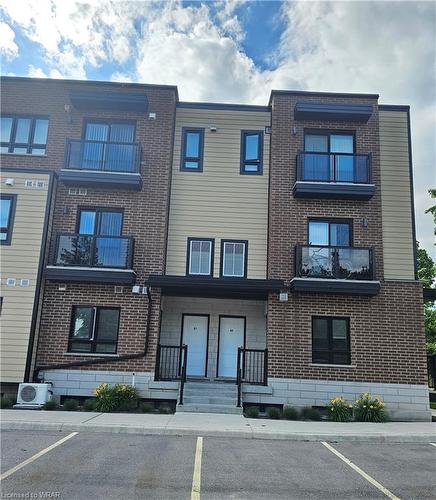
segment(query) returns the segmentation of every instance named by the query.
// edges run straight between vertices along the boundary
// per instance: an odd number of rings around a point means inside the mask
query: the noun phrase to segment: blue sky
[[[202,2],[169,1],[159,2],[92,0],[85,2],[58,0],[0,0],[0,53],[2,57],[2,74],[25,76],[145,82],[150,83],[177,84],[181,100],[266,104],[271,88],[379,93],[382,104],[411,104],[417,229],[418,239],[436,257],[431,217],[423,213],[432,202],[426,190],[436,185],[436,141],[435,116],[436,6],[435,2],[291,2],[234,0]]]

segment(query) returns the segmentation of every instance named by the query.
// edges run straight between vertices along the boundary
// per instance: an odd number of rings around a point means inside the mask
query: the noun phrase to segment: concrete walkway
[[[187,413],[178,413],[169,415],[145,414],[111,413],[48,411],[20,410],[0,410],[0,430],[38,430],[92,432],[130,433],[134,434],[191,435],[233,437],[253,439],[277,439],[307,441],[318,441],[322,440],[337,441],[414,442],[436,442],[436,423],[422,422],[393,422],[381,424],[287,421],[279,421],[263,419],[249,419],[239,415],[231,415]]]

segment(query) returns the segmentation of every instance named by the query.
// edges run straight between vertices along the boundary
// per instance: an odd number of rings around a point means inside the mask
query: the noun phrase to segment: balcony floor
[[[50,266],[46,266],[45,278],[52,281],[65,282],[74,282],[79,283],[83,282],[96,283],[116,284],[119,285],[129,285],[135,283],[136,279],[136,273],[131,269],[98,268],[82,267]]]
[[[290,285],[291,292],[320,293],[371,296],[373,296],[378,294],[380,290],[380,281],[335,279],[315,278],[293,278]]]

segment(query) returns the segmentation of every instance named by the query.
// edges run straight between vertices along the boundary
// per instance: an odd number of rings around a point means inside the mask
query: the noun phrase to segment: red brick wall
[[[375,247],[376,279],[381,280],[381,293],[373,298],[324,294],[291,294],[289,302],[279,303],[276,295],[271,295],[268,306],[267,336],[270,360],[269,375],[273,377],[314,378],[344,380],[407,383],[425,383],[426,377],[421,284],[414,282],[384,282],[383,274],[382,218],[377,100],[370,98],[353,98],[298,96],[279,94],[274,96],[272,104],[272,120],[269,227],[269,277],[283,279],[288,283],[294,276],[294,248],[296,244],[307,244],[307,221],[309,217],[344,217],[353,219],[353,245]],[[304,128],[350,131],[355,132],[357,154],[372,154],[373,181],[376,187],[375,195],[370,201],[294,199],[292,193],[296,170],[296,154],[304,149]],[[352,367],[343,368],[311,366],[311,318],[315,315],[350,317]],[[294,121],[294,109],[296,101],[318,101],[373,104],[374,112],[367,124],[328,122]],[[362,218],[368,219],[368,228],[362,225]],[[296,126],[296,136],[292,133]]]
[[[68,195],[68,189],[62,183],[58,183],[51,235],[50,255],[52,259],[57,232],[76,232],[77,212],[80,207],[111,207],[124,209],[123,235],[135,237],[134,266],[138,283],[143,283],[150,273],[164,273],[167,220],[176,96],[175,89],[153,86],[97,85],[81,82],[9,80],[2,80],[2,113],[46,115],[50,117],[46,157],[38,157],[11,155],[1,155],[2,166],[29,168],[35,167],[58,170],[63,167],[66,138],[82,138],[85,119],[127,119],[136,121],[136,141],[142,144],[143,151],[141,167],[143,186],[141,192],[87,188],[87,195]],[[47,283],[42,307],[37,365],[85,360],[90,358],[66,356],[72,306],[76,304],[111,305],[122,307],[118,350],[118,354],[129,354],[143,350],[145,339],[145,324],[147,312],[147,296],[132,295],[130,287],[124,287],[124,295],[114,294],[114,285],[68,284],[66,292],[59,292],[57,283]],[[71,106],[71,114],[65,113],[64,104],[70,104],[69,93],[72,89],[100,91],[133,92],[146,94],[149,104],[149,111],[157,113],[156,120],[148,120],[148,114],[141,112],[78,110]],[[152,370],[154,366],[156,339],[159,331],[160,299],[159,291],[154,290],[149,354],[146,361],[142,359],[103,365],[106,369],[135,370]],[[92,365],[92,370],[101,366]]]

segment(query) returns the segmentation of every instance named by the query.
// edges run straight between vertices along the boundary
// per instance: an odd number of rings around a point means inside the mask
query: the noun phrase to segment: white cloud
[[[274,70],[259,69],[243,50],[244,26],[237,14],[240,5],[254,12],[255,4],[236,0],[182,5],[181,1],[155,2],[92,0],[78,2],[59,0],[20,1],[0,0],[0,12],[6,23],[5,36],[0,35],[8,57],[16,57],[18,50],[11,27],[17,29],[40,49],[46,62],[45,68],[29,67],[29,74],[47,74],[51,77],[86,78],[89,68],[94,71],[106,63],[112,70],[111,80],[177,84],[182,100],[201,100],[263,104],[267,102],[271,88],[369,92],[380,93],[380,103],[411,104],[418,238],[431,249],[432,225],[431,216],[424,216],[423,211],[432,203],[426,192],[430,184],[436,185],[435,114],[435,86],[436,4],[428,2],[284,2],[280,16],[286,27],[279,47],[269,55],[275,63]]]
[[[15,41],[15,34],[12,28],[8,24],[4,22],[0,22],[0,52],[6,59],[11,60],[18,56],[18,47]]]

